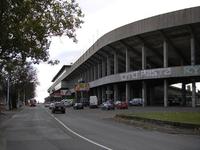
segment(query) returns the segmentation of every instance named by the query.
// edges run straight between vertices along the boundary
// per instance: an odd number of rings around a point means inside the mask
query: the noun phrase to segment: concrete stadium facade
[[[62,73],[56,75],[53,81],[54,82],[48,90],[50,94],[63,89],[68,89],[74,94],[74,85],[79,82],[83,82],[88,83],[90,88],[89,95],[97,95],[100,104],[107,99],[122,100],[126,100],[127,102],[134,97],[141,97],[144,101],[144,106],[149,105],[160,104],[166,107],[168,106],[168,102],[170,90],[170,85],[178,83],[182,83],[181,96],[184,105],[187,94],[186,86],[188,83],[192,83],[191,97],[191,106],[195,108],[197,101],[196,82],[200,82],[200,7],[195,7],[156,16],[128,24],[112,31],[104,35],[95,42],[71,67],[68,66],[66,70],[62,68]]]

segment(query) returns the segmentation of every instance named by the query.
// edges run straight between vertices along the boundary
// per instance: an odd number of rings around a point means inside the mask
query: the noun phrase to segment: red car
[[[128,104],[124,101],[120,102],[119,102],[114,106],[118,109],[128,109]]]

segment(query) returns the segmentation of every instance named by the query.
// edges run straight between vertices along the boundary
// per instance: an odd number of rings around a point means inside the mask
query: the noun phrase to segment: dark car
[[[73,106],[74,109],[83,109],[84,108],[83,103],[75,103]]]
[[[81,98],[80,101],[83,105],[85,107],[89,106],[89,99],[87,98]]]
[[[118,103],[114,106],[118,109],[128,109],[128,104],[124,101],[122,101]]]
[[[114,110],[115,108],[115,107],[114,103],[110,100],[109,100],[105,102],[101,105],[101,109],[104,110]]]
[[[53,114],[54,113],[58,111],[62,113],[65,113],[65,106],[63,102],[55,102],[52,107],[51,109]]]
[[[168,101],[168,105],[171,106],[180,106],[181,104],[181,99],[180,99],[176,97],[169,97]]]

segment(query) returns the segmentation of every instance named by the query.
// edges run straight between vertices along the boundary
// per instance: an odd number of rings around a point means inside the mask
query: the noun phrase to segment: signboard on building
[[[55,92],[50,96],[55,97],[61,97],[61,93],[59,92]]]
[[[70,96],[71,95],[71,91],[67,89],[68,90],[61,90],[60,93],[62,96]]]
[[[109,90],[106,90],[106,94],[109,95],[113,94],[113,91]]]
[[[89,91],[89,84],[87,83],[79,83],[75,85],[75,91]]]

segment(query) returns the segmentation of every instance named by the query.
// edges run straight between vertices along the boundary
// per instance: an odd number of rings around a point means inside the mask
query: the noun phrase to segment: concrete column
[[[126,72],[129,72],[130,70],[130,54],[128,49],[126,47]],[[126,102],[128,103],[130,99],[130,83],[128,82],[126,82]]]
[[[110,56],[107,56],[107,75],[111,75],[111,61],[110,63],[111,59],[110,61]]]
[[[146,47],[144,45],[142,48],[142,69],[146,69]]]
[[[146,106],[147,102],[147,92],[146,81],[142,81],[142,93],[143,103],[143,107]],[[143,70],[146,69],[146,48],[143,44],[142,51],[142,68]]]
[[[147,102],[147,91],[146,82],[144,81],[142,81],[142,93],[143,103],[143,107],[146,106]]]
[[[126,82],[126,102],[128,103],[130,99],[130,83],[128,82]]]
[[[166,40],[164,40],[163,45],[163,64],[164,68],[168,67],[168,42],[167,44]]]
[[[164,68],[168,67],[168,42],[167,44],[166,40],[164,40],[163,45],[163,66]],[[168,105],[168,83],[167,79],[164,79],[164,107],[167,107]]]
[[[115,83],[113,88],[114,90],[114,101],[115,101],[119,100],[118,93],[118,85],[116,84]]]
[[[87,82],[90,82],[90,70],[88,68],[87,73]]]
[[[93,81],[93,74],[94,76],[93,71],[93,67],[91,67],[90,70],[90,81]]]
[[[128,49],[126,47],[126,72],[129,72],[130,70],[130,54]]]
[[[191,34],[190,42],[191,48],[191,64],[193,67],[196,63],[195,55],[196,51],[195,46],[195,41],[194,36],[195,35]],[[192,107],[196,107],[196,86],[195,79],[192,79]]]
[[[102,102],[105,102],[106,100],[106,91],[104,86],[102,86]]]
[[[150,89],[150,106],[154,104],[155,94],[155,89],[156,88],[152,87]]]
[[[104,60],[102,60],[102,76],[103,78],[106,74],[106,64]]]
[[[92,76],[94,76],[94,80],[96,80],[96,74],[97,70],[95,65],[93,68],[94,68],[94,73],[93,71],[94,75]]]
[[[167,107],[168,105],[168,82],[165,78],[164,83],[164,107]]]
[[[186,85],[183,81],[182,86],[182,105],[185,106],[186,104]]]
[[[191,65],[195,65],[196,63],[195,55],[196,51],[195,46],[195,40],[193,34],[192,34],[190,39],[190,43],[191,47],[190,45],[191,49]]]
[[[102,101],[101,88],[99,86],[97,89],[98,104],[101,104],[102,102]]]
[[[111,95],[110,94],[106,94],[106,98],[109,99],[111,98]],[[107,91],[108,91],[112,90],[110,89],[110,85],[107,85]]]
[[[101,78],[101,65],[102,64],[98,63],[98,79]]]
[[[94,95],[97,96],[98,96],[98,93],[97,88],[94,88]]]
[[[196,107],[196,84],[194,79],[192,79],[192,107]]]
[[[85,71],[84,74],[84,81],[87,82],[87,71]]]
[[[118,63],[118,55],[116,51],[114,53],[114,74],[117,74],[119,72]]]

